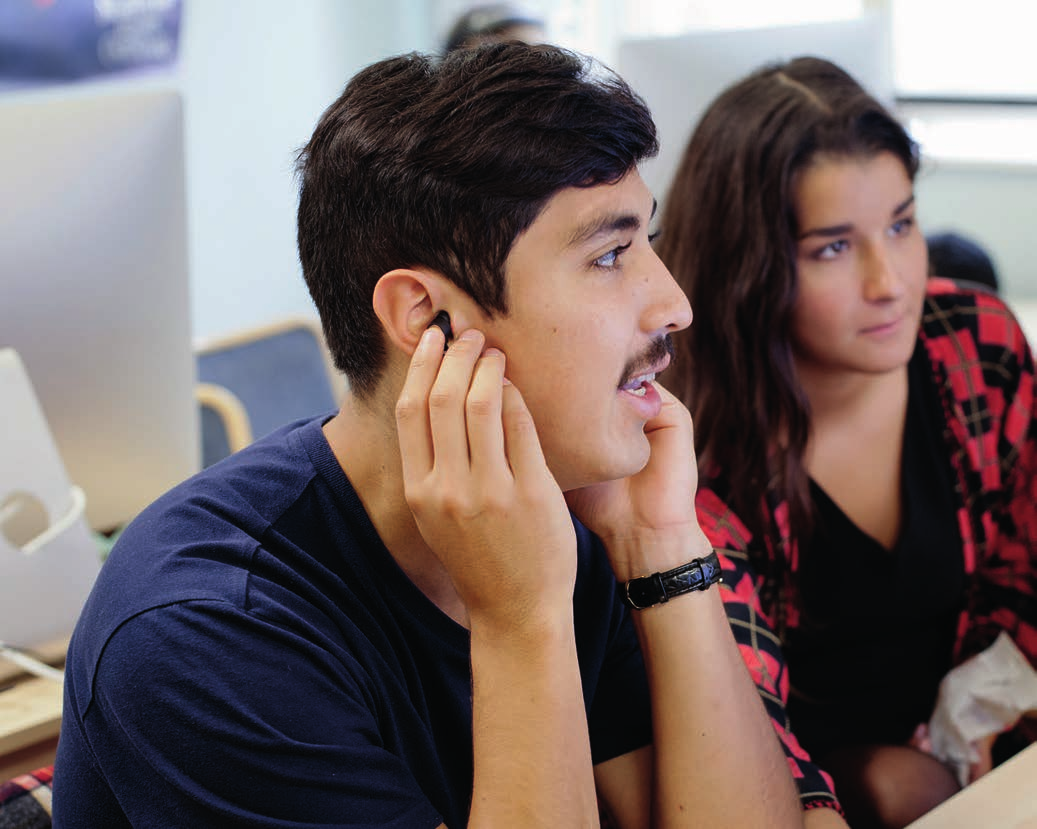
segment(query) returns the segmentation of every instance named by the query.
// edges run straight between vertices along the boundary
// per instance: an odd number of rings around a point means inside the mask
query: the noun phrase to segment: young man
[[[359,73],[324,115],[300,160],[299,246],[304,272],[338,365],[350,379],[351,395],[337,414],[284,428],[163,496],[123,533],[87,605],[69,651],[65,715],[55,779],[55,824],[68,827],[170,826],[571,827],[598,825],[598,796],[621,826],[802,826],[792,776],[732,638],[707,558],[684,571],[685,593],[676,582],[663,595],[659,578],[630,583],[636,611],[623,607],[627,581],[681,567],[711,554],[692,509],[696,481],[690,416],[652,380],[669,363],[669,335],[691,323],[691,309],[648,243],[654,203],[635,166],[656,150],[654,127],[642,102],[620,80],[554,47],[495,45],[435,62],[415,55],[380,62]],[[446,311],[455,339],[431,323]]]

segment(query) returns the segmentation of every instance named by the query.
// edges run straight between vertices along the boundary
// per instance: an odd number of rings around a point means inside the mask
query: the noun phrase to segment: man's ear
[[[383,275],[376,284],[373,295],[373,308],[391,344],[408,355],[413,354],[422,335],[431,322],[437,311],[444,307],[444,281],[441,276],[421,270],[407,269],[396,269]]]

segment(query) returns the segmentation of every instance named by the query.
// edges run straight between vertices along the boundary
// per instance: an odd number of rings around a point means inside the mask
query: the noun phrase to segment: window
[[[613,62],[617,44],[621,39],[673,35],[697,29],[757,28],[853,18],[861,13],[865,4],[863,0],[698,0],[559,0],[547,8],[551,30],[560,43],[593,54],[607,63]]]
[[[624,31],[631,36],[645,36],[669,34],[696,28],[757,28],[802,23],[819,20],[847,19],[859,15],[862,9],[861,0],[785,0],[779,3],[772,0],[687,0],[681,3],[670,0],[633,0],[624,4]]]
[[[560,0],[542,4],[557,41],[611,62],[620,38],[672,35],[699,28],[754,28],[853,18],[868,10],[889,11],[894,83],[898,97],[961,100],[1037,102],[1037,62],[1032,55],[1032,30],[1026,18],[1027,5],[1019,0],[986,0],[982,4],[954,3],[943,0],[719,0]]]
[[[946,2],[942,0],[890,0],[896,87],[900,97],[921,98],[1022,101],[1037,103],[1037,60],[1033,55],[1033,32],[1027,13],[1028,4],[1012,0],[984,0],[983,4]]]

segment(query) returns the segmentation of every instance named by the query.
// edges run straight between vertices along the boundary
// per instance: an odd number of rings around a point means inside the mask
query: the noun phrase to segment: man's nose
[[[651,271],[649,278],[652,286],[652,295],[646,315],[645,326],[646,330],[670,333],[687,328],[692,323],[693,313],[688,298],[660,259],[652,252]]]

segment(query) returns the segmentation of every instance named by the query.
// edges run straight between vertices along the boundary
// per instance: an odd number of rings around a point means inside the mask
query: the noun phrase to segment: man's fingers
[[[505,359],[503,353],[492,347],[486,351],[477,363],[466,403],[466,419],[472,471],[476,478],[489,482],[507,468],[507,462],[502,419],[502,390],[504,382]]]
[[[514,477],[520,480],[528,480],[533,476],[541,476],[546,470],[546,463],[533,419],[519,391],[515,386],[508,383],[503,387],[502,406],[502,417],[505,449]]]
[[[428,412],[428,397],[443,358],[443,332],[436,328],[431,328],[422,335],[411,361],[402,391],[396,405],[396,421],[405,482],[414,480],[427,474],[433,463],[433,451]]]
[[[461,473],[469,468],[469,449],[466,419],[466,404],[475,366],[483,349],[484,339],[482,333],[470,328],[454,341],[445,355],[428,397],[429,420],[432,439],[433,466],[449,475]]]
[[[413,489],[434,474],[437,487],[449,483],[452,490],[470,480],[478,482],[475,488],[504,485],[510,477],[537,487],[550,477],[531,414],[517,389],[505,379],[505,356],[495,347],[481,353],[486,341],[480,331],[470,330],[463,333],[443,355],[443,333],[432,328],[423,335],[413,357],[396,410],[405,485]]]

